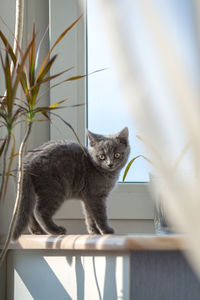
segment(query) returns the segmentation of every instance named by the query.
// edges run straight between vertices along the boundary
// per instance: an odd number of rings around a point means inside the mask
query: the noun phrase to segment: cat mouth
[[[103,166],[102,167],[102,168],[108,171],[114,171],[115,170],[115,166],[113,165],[111,166],[105,165]]]
[[[107,166],[107,168],[109,171],[113,171],[117,168],[113,165],[111,166]]]

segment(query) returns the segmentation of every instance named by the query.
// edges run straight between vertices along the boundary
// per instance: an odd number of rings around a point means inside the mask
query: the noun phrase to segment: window
[[[125,184],[118,184],[118,186],[111,196],[108,202],[108,213],[110,219],[153,219],[153,206],[150,197],[147,184],[143,183],[129,183]],[[72,66],[74,67],[71,74],[82,74],[86,73],[86,21],[84,16],[81,21],[70,33],[59,46],[59,54],[57,63],[53,72],[54,73]],[[51,26],[50,37],[51,41],[53,42],[57,36],[81,14],[78,2],[73,0],[70,1],[60,0],[58,7],[56,0],[50,0],[50,22]],[[52,103],[57,99],[63,99],[69,95],[70,99],[69,104],[79,104],[86,103],[86,82],[83,80],[67,85],[63,85],[56,89],[51,89],[51,99]],[[86,114],[86,106],[74,109],[70,108],[65,110],[60,111],[61,115],[75,128],[81,138],[82,142],[85,142]],[[73,134],[63,124],[56,120],[54,124],[51,128],[51,139],[66,138],[74,138]],[[77,207],[80,205],[76,202],[71,205],[75,208],[70,210],[67,202],[66,209],[62,208],[57,214],[57,218],[63,219],[64,218],[74,219],[83,217],[80,211]],[[109,127],[110,133],[114,132],[116,128]],[[95,75],[90,78],[94,78],[101,73]],[[91,128],[94,132],[97,128]],[[102,129],[106,133],[108,129]]]

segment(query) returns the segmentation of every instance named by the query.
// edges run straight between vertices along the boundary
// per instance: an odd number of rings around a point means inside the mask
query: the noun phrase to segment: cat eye
[[[105,155],[101,154],[99,156],[100,161],[101,160],[105,160]]]
[[[114,156],[117,160],[120,156],[120,153],[115,153]]]

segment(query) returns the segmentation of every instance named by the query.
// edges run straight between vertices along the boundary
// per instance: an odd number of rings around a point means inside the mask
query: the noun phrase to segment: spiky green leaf
[[[17,58],[13,51],[13,50],[10,44],[5,36],[1,30],[0,31],[0,37],[5,46],[5,47],[7,50],[15,66],[16,66],[17,60]]]
[[[69,71],[73,69],[73,67],[72,67],[70,68],[69,68],[59,73],[55,74],[54,75],[43,78],[41,82],[42,83],[48,82],[56,78]]]
[[[39,77],[43,70],[53,50],[60,42],[69,31],[78,23],[82,16],[82,15],[76,19],[69,27],[65,29],[62,33],[57,39],[47,54],[47,55],[44,60],[41,66],[40,70],[38,74],[38,78]]]
[[[33,38],[33,42],[29,52],[29,77],[30,87],[34,86],[35,82],[35,55],[36,43],[35,39],[36,35],[35,30],[35,26],[33,26],[33,32],[32,36]]]
[[[40,83],[49,71],[52,66],[54,62],[57,57],[57,55],[54,55],[47,63],[44,67],[42,71],[41,70],[40,75],[37,76],[36,82],[39,83]]]
[[[66,82],[74,81],[82,79],[96,73],[106,70],[105,67],[104,69],[100,69],[92,72],[88,74],[79,75],[70,77],[66,79],[51,86],[51,89],[56,87]]]
[[[129,170],[131,166],[137,158],[141,157],[141,155],[137,155],[139,156],[134,157],[128,164],[126,167],[125,172],[124,170],[123,181],[125,181],[125,179]]]
[[[67,101],[68,101],[69,98],[66,98],[53,104],[49,106],[50,109],[58,107],[59,105]]]
[[[26,73],[23,71],[22,70],[20,81],[21,85],[25,95],[26,99],[28,102],[29,104],[30,102],[30,100],[31,98],[28,86],[28,83]]]
[[[10,67],[10,62],[8,54],[8,52],[6,52],[5,65],[5,77],[6,95],[6,99],[8,115],[11,117],[12,113],[13,104],[12,91],[12,79]]]
[[[33,37],[31,41],[28,45],[25,52],[22,57],[21,60],[20,64],[17,67],[17,75],[14,82],[13,87],[13,94],[15,98],[16,91],[20,80],[22,76],[22,74],[24,71],[25,63],[28,56],[33,43],[34,43],[34,38],[36,37]]]
[[[0,158],[2,154],[5,146],[6,144],[6,139],[7,141],[6,137],[3,141],[2,145],[1,143],[0,152]]]

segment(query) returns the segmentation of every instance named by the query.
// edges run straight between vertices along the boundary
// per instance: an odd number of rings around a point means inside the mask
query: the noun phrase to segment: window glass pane
[[[135,136],[140,133],[137,132],[125,102],[124,102],[118,81],[112,58],[101,23],[100,23],[97,9],[95,5],[95,1],[88,1],[87,13],[88,19],[88,36],[87,40],[88,52],[88,73],[105,68],[105,70],[94,74],[88,77],[88,129],[96,133],[111,134],[120,131],[123,127],[128,126],[129,130],[131,150],[130,159],[140,154],[145,155],[145,152],[140,141]],[[149,181],[149,175],[150,165],[143,159],[139,157],[132,166],[127,176],[126,181],[133,182],[145,182]],[[120,182],[122,179],[124,170],[122,170],[120,177]]]
[[[120,130],[125,126],[129,126],[131,150],[130,159],[140,154],[146,155],[142,143],[135,137],[140,134],[130,115],[119,86],[117,75],[111,53],[100,21],[100,17],[94,0],[88,0],[88,72],[104,68],[107,68],[104,71],[94,74],[88,77],[88,128],[92,131],[99,133],[113,133]],[[178,128],[176,109],[173,99],[173,92],[169,87],[157,48],[152,36],[151,28],[148,28],[144,15],[139,7],[139,0],[126,0],[122,2],[116,0],[116,9],[118,9],[121,25],[124,35],[133,54],[133,60],[137,59],[144,82],[144,86],[145,90],[151,99],[152,108],[159,127],[163,131],[165,139],[168,139],[167,147],[161,151],[167,151],[172,148],[174,155],[174,161],[180,154],[184,146],[188,141],[184,133],[183,128]],[[196,87],[199,88],[199,50],[196,44],[196,35],[194,17],[195,10],[192,1],[183,0],[180,5],[180,0],[154,0],[153,2],[169,37],[191,79]],[[149,174],[151,167],[144,159],[139,158],[131,168],[126,181],[139,182],[144,182],[149,181]],[[182,159],[183,168],[188,168],[188,163],[191,160]]]

